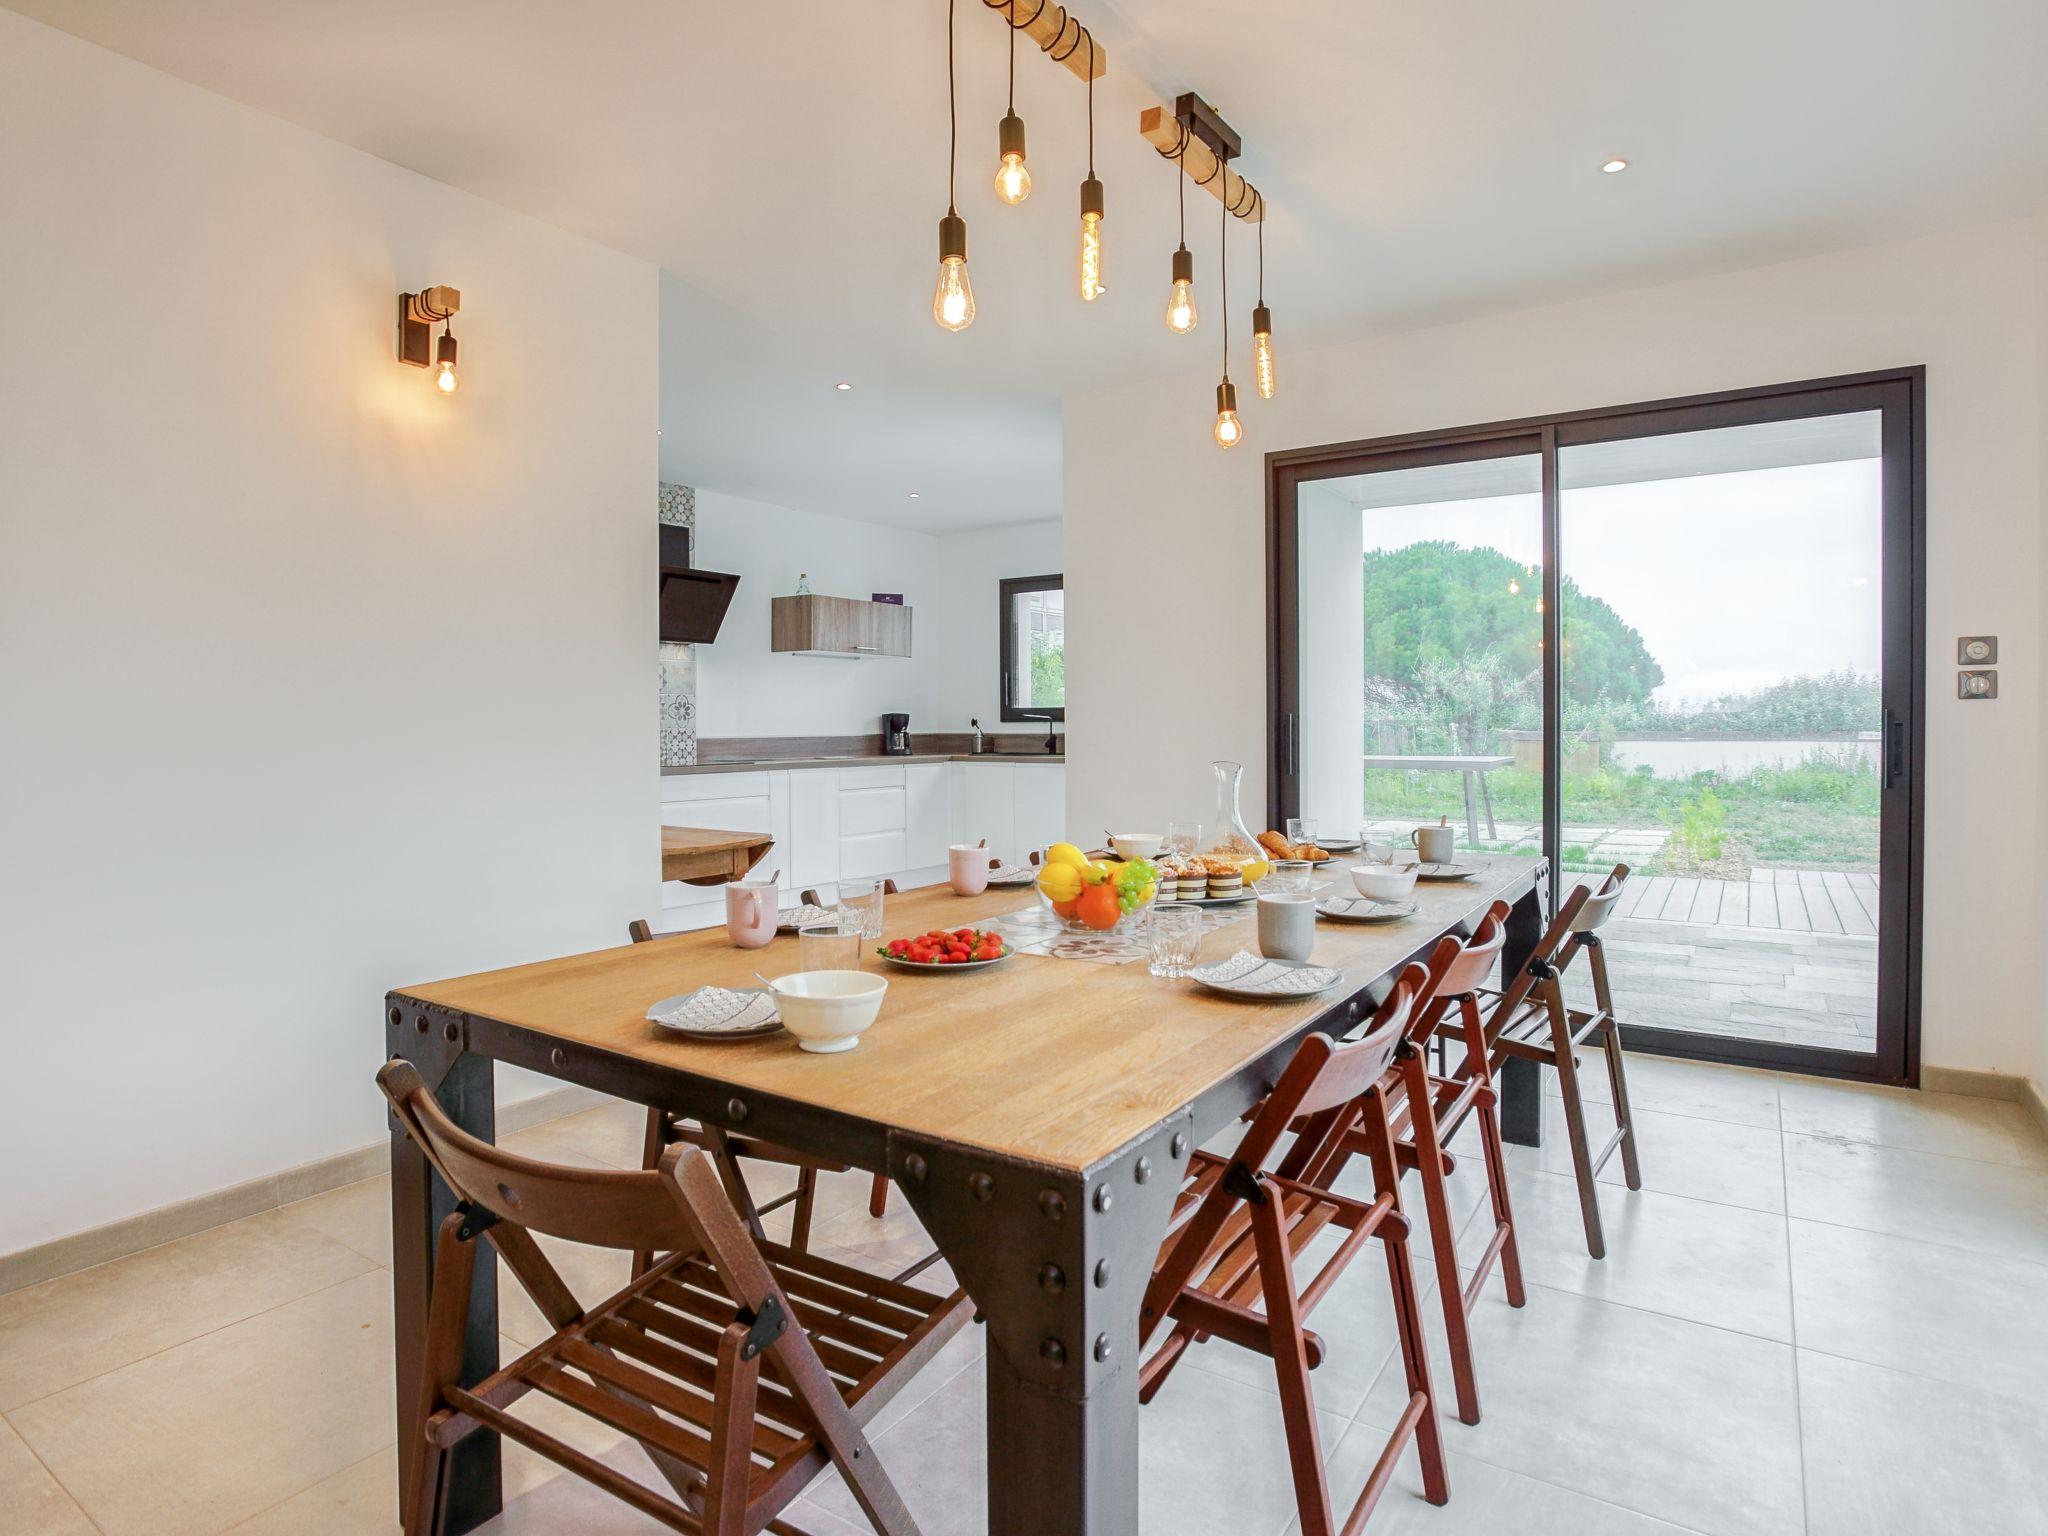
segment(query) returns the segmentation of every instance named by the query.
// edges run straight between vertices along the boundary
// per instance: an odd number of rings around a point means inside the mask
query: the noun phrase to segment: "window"
[[[1064,598],[1062,574],[1006,579],[1000,583],[1000,660],[1001,720],[1010,721],[1038,718],[1064,721]]]

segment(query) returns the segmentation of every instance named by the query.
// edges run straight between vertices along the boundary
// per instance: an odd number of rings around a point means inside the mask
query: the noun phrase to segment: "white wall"
[[[656,909],[654,634],[657,283],[654,270],[0,10],[0,731],[0,1050],[1,1252],[382,1139],[385,1126],[371,1077],[384,1054],[381,998],[388,987],[615,940],[626,917]],[[451,399],[393,357],[396,293],[431,281],[459,286],[464,386]]]
[[[1065,568],[1069,576],[1069,795],[1073,825],[1198,812],[1209,801],[1207,760],[1222,754],[1248,763],[1247,816],[1259,821],[1265,806],[1264,451],[1919,363],[1928,366],[1928,672],[1924,1060],[1941,1066],[2014,1072],[2045,1065],[2038,991],[2042,683],[2038,679],[2043,499],[2042,271],[2031,220],[2013,222],[1313,351],[1280,334],[1280,396],[1247,404],[1245,451],[1223,455],[1208,439],[1215,379],[1206,374],[1072,396],[1065,403]],[[2002,699],[1992,706],[1954,700],[1953,638],[1991,632],[2002,637]],[[1198,644],[1160,622],[1156,606],[1122,600],[1132,569],[1203,620]],[[1138,782],[1127,772],[1133,739],[1156,767]],[[1132,806],[1140,782],[1157,804]]]
[[[696,647],[699,737],[877,734],[882,712],[908,712],[914,733],[963,730],[977,714],[986,730],[996,729],[996,593],[1001,578],[1058,569],[1060,539],[1058,522],[938,536],[752,501],[700,487],[697,493],[697,564],[743,578],[716,642]],[[794,591],[801,572],[815,593],[863,598],[879,591],[902,593],[913,612],[912,657],[848,660],[779,654],[770,651],[771,599]]]

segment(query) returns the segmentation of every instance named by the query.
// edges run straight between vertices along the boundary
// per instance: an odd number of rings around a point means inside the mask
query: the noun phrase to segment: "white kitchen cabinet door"
[[[1076,842],[1083,848],[1097,847],[1103,836],[1102,829],[1066,827],[1064,766],[1060,764],[1015,764],[1015,859],[1027,858],[1029,851],[1063,840]]]
[[[948,859],[947,849],[953,839],[950,770],[956,764],[910,764],[906,769],[908,864],[911,869],[923,869],[946,864]]]
[[[830,884],[840,879],[840,793],[837,772],[829,769],[789,771],[789,857],[787,871],[790,884],[797,888]]]
[[[849,835],[840,839],[837,879],[841,881],[886,878],[905,872],[909,866],[906,857],[906,835],[902,830]]]
[[[1018,862],[1023,857],[1016,836],[1015,797],[1016,766],[1010,764],[976,763],[963,765],[964,804],[958,840],[972,844],[985,837],[993,855],[1007,862]]]

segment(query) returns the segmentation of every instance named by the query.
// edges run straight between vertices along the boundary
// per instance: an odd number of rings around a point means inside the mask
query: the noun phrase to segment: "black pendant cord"
[[[1017,27],[1014,23],[1008,28],[1008,94],[1007,107],[1009,112],[1014,114],[1015,79],[1015,43]]]
[[[1263,308],[1263,229],[1264,225],[1263,210],[1261,206],[1257,232],[1257,269],[1258,307]]]
[[[1223,358],[1223,383],[1228,383],[1229,334],[1227,280],[1227,234],[1232,215],[1226,199],[1221,209],[1221,220],[1219,244],[1219,277],[1222,314]]]
[[[1093,143],[1094,116],[1093,111],[1093,81],[1095,77],[1095,53],[1092,32],[1088,37],[1089,61],[1089,71],[1086,83],[1087,112],[1088,162],[1088,179],[1094,180]],[[1014,30],[1011,36],[1014,44]]]
[[[955,0],[948,0],[948,78],[949,100],[949,216],[957,216],[957,98],[954,63],[954,22]]]
[[[1185,248],[1185,188],[1187,177],[1184,168],[1180,162],[1181,150],[1176,150],[1174,158],[1179,204],[1179,245]],[[1187,130],[1183,124],[1182,131],[1182,150],[1184,150]]]

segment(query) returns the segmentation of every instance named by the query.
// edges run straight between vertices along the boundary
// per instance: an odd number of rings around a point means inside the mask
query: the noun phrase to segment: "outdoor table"
[[[1474,785],[1476,778],[1480,800],[1484,806],[1489,841],[1498,841],[1498,836],[1486,781],[1487,772],[1512,765],[1514,759],[1508,755],[1432,755],[1368,754],[1362,760],[1365,768],[1386,768],[1421,771],[1456,771],[1462,774],[1468,846],[1479,842],[1475,812]]]
[[[391,991],[379,1026],[386,1054],[412,1061],[453,1119],[477,1137],[494,1138],[493,1067],[499,1061],[892,1177],[987,1321],[988,1528],[994,1536],[1134,1536],[1138,1528],[1138,1311],[1190,1153],[1263,1097],[1308,1032],[1342,1033],[1365,1021],[1405,964],[1425,956],[1444,933],[1469,933],[1496,898],[1512,903],[1503,965],[1517,969],[1538,938],[1548,900],[1543,860],[1497,857],[1466,881],[1418,885],[1415,916],[1385,925],[1318,924],[1316,959],[1345,971],[1342,984],[1316,997],[1251,1003],[1150,975],[1144,961],[1110,964],[1021,953],[988,970],[957,975],[890,971],[886,1007],[853,1052],[806,1054],[786,1034],[709,1044],[666,1034],[643,1017],[652,1002],[701,984],[738,985],[795,968],[795,939],[741,951],[720,928]],[[418,1382],[437,1227],[454,1203],[416,1146],[395,1131],[391,1145],[397,1410],[402,1458],[416,1453]],[[936,885],[887,899],[887,934],[981,925],[1036,900],[1032,891],[994,890],[966,899]],[[450,1489],[447,1530],[460,1536],[500,1508],[500,1441],[481,1432],[461,1444]],[[498,1366],[496,1258],[486,1245],[477,1258],[463,1382],[473,1384]],[[1541,1091],[1532,1070],[1503,1079],[1504,1123],[1521,1140],[1535,1140]],[[1257,947],[1250,913],[1204,934],[1204,961]]]

